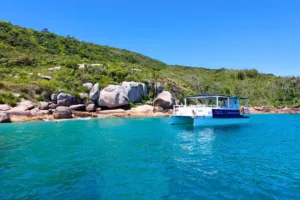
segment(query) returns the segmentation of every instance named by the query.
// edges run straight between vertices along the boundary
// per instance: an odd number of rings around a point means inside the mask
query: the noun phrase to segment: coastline
[[[277,108],[261,106],[261,107],[256,106],[254,107],[249,107],[249,110],[250,114],[300,114],[300,108],[288,108],[290,107]]]
[[[72,117],[68,118],[56,119],[52,112],[48,112],[35,108],[31,110],[27,111],[1,111],[0,114],[4,113],[8,115],[11,123],[24,122],[51,121],[57,121],[79,119],[87,120],[91,119],[100,118],[114,118],[131,117],[135,118],[160,117],[168,117],[172,115],[172,109],[158,112],[154,112],[154,107],[149,105],[141,105],[134,108],[127,110],[121,109],[117,109],[103,110],[94,112],[80,111],[72,111]],[[250,114],[300,114],[300,108],[278,108],[256,107],[249,107]]]
[[[132,117],[138,118],[141,117],[168,117],[172,115],[172,110],[167,110],[159,112],[154,112],[153,106],[146,105],[142,105],[128,110],[122,109],[114,109],[97,111],[93,112],[81,111],[72,111],[72,116],[70,117],[57,119],[52,112],[47,112],[43,110],[38,110],[37,108],[27,111],[0,111],[0,114],[3,113],[9,116],[10,121],[6,121],[11,123],[26,122],[49,121],[57,121],[66,120],[79,119],[83,119],[108,118]]]

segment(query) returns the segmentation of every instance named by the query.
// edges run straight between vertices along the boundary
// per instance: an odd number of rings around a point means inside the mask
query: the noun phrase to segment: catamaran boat
[[[200,94],[201,95],[186,96],[184,99],[184,105],[174,105],[173,109],[173,113],[171,117],[171,125],[182,124],[192,124],[196,127],[213,126],[233,125],[240,124],[244,124],[249,122],[250,120],[248,104],[248,98],[229,96],[218,95]],[[187,105],[187,100],[192,101],[196,103],[193,105]],[[241,106],[241,103],[244,103],[244,106]]]

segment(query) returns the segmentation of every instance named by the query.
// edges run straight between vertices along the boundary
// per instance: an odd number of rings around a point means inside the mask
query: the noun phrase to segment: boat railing
[[[173,115],[177,114],[179,111],[184,109],[186,112],[191,111],[196,108],[211,108],[215,107],[210,105],[208,106],[200,104],[198,105],[174,105],[173,108]]]
[[[215,107],[217,106],[209,105],[208,106],[206,105],[198,104],[200,105],[175,105],[172,107],[176,108],[191,107],[202,107],[200,108],[207,107]]]
[[[249,115],[250,113],[249,107],[242,106],[240,110],[241,114],[245,115]]]
[[[236,108],[232,108],[222,107],[219,106],[219,107],[212,105],[206,105],[201,104],[197,105],[174,105],[173,108],[173,115],[175,115],[180,111],[185,110],[185,112],[187,112],[191,111],[196,108],[210,108],[227,109],[231,109],[236,110]],[[250,113],[249,108],[244,106],[240,108],[240,113],[244,115],[249,115]]]

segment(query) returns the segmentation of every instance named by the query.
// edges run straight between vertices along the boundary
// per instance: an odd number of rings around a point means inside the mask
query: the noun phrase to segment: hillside
[[[300,77],[279,77],[269,74],[261,74],[256,69],[246,70],[234,70],[220,69],[216,70],[179,66],[170,66],[157,60],[129,51],[80,41],[73,37],[68,36],[64,37],[51,33],[47,30],[39,31],[12,25],[12,24],[4,21],[0,21],[0,103],[5,102],[10,104],[14,104],[20,99],[12,94],[19,93],[22,97],[36,101],[47,100],[52,92],[60,90],[64,90],[72,94],[76,95],[86,90],[81,84],[88,82],[99,83],[102,88],[110,84],[118,84],[124,81],[137,81],[151,84],[158,82],[164,85],[166,90],[171,91],[177,98],[182,99],[183,95],[202,93],[216,93],[228,95],[249,96],[251,105],[268,106],[300,106]],[[92,67],[87,67],[84,69],[77,68],[80,63],[95,64],[99,64]],[[42,79],[40,75],[47,76],[51,76],[51,80]],[[61,66],[60,70],[46,70],[57,66]],[[149,93],[148,100],[153,99],[153,94]]]

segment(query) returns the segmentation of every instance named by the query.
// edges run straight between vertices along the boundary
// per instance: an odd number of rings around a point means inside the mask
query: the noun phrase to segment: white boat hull
[[[250,122],[248,104],[248,99],[240,97],[219,95],[199,94],[201,95],[197,95],[185,96],[185,105],[174,105],[173,112],[171,119],[171,124],[191,124],[195,127],[223,126],[228,125],[232,125],[245,124]],[[187,105],[186,99],[194,99],[197,105]],[[240,100],[245,101],[245,106],[241,106]],[[202,100],[200,105],[198,99]],[[203,101],[203,100],[205,100],[205,105]]]
[[[190,116],[171,116],[171,125],[182,124],[193,124],[194,122],[192,117]]]
[[[242,124],[246,124],[250,122],[250,118],[245,117],[241,118],[219,118],[205,117],[195,116],[197,117],[185,116],[171,116],[171,125],[188,124],[192,124],[196,127],[202,127],[217,126],[236,125]]]
[[[250,122],[250,118],[221,118],[203,117],[195,117],[193,120],[193,125],[196,127],[200,127],[217,126],[235,125],[243,124],[246,124]]]

